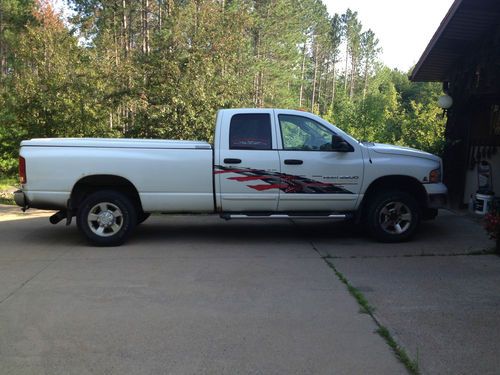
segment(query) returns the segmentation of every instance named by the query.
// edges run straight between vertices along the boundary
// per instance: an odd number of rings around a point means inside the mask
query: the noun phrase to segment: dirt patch
[[[17,206],[8,205],[0,204],[0,222],[7,221],[28,219],[44,217],[48,217],[54,213],[54,211],[38,210],[27,210],[26,212],[22,212],[21,208]]]
[[[13,189],[11,190],[6,190],[0,191],[0,202],[1,204],[14,205],[15,203],[13,194],[15,190]]]

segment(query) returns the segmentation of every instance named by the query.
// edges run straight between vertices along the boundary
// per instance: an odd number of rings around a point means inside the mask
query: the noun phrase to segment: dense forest
[[[216,109],[232,107],[278,107],[302,109],[317,113],[359,139],[406,145],[440,153],[444,122],[436,102],[441,90],[439,85],[408,82],[408,73],[390,69],[381,63],[379,42],[374,32],[363,27],[355,11],[347,9],[344,14],[329,15],[321,0],[67,0],[66,6],[72,16],[65,19],[55,11],[49,0],[0,0],[0,174],[15,174],[19,140],[35,137],[131,137],[211,140]]]

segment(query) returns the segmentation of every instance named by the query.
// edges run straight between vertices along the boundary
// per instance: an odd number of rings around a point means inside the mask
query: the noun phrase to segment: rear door
[[[281,187],[278,211],[349,211],[355,208],[361,186],[363,174],[363,160],[360,148],[356,142],[346,139],[352,147],[351,152],[338,152],[332,151],[332,135],[340,133],[334,127],[320,119],[298,112],[282,112],[276,111],[277,130],[280,135],[278,144],[281,163]]]
[[[214,165],[215,182],[218,186],[218,209],[225,212],[276,212],[278,203],[280,178],[275,123],[272,110],[248,110],[229,111],[221,111],[222,118],[218,119],[218,147]]]

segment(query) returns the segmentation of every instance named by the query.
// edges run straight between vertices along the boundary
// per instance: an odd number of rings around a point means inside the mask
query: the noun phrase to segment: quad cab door
[[[279,152],[281,171],[281,186],[278,209],[282,212],[305,211],[347,211],[355,209],[363,178],[363,157],[357,143],[347,138],[343,151],[335,151],[342,149],[334,142],[346,139],[338,137],[333,138],[339,130],[329,124],[321,122],[319,118],[314,119],[305,114],[301,115],[296,112],[282,112],[276,111],[275,118],[279,135]]]
[[[277,210],[279,195],[280,176],[279,171],[280,167],[277,146],[275,122],[273,110],[258,109],[260,110],[247,109],[249,110],[226,110],[221,112],[217,120],[218,126],[216,136],[218,144],[216,150],[214,170],[216,189],[216,198],[217,210],[225,212],[250,212],[271,213]]]

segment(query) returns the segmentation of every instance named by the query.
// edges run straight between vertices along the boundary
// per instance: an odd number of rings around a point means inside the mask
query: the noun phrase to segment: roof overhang
[[[466,53],[481,40],[484,35],[500,25],[500,0],[455,0],[448,12],[444,18],[415,67],[410,77],[411,81],[424,82],[431,81],[444,82],[450,79],[451,70],[458,59]]]

